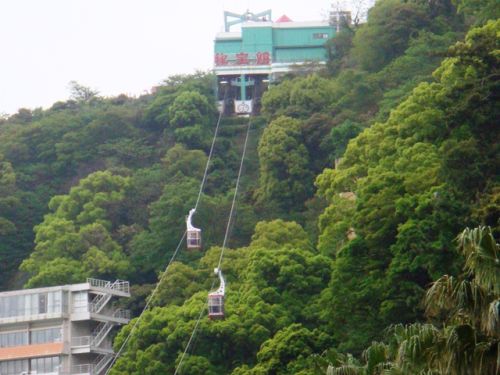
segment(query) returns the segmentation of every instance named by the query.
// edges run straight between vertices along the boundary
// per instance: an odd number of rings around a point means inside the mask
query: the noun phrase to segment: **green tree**
[[[396,324],[387,330],[387,343],[374,343],[363,353],[364,365],[343,359],[339,361],[331,358],[326,359],[330,364],[325,374],[378,374],[382,373],[397,374],[449,374],[453,375],[468,374],[493,374],[499,372],[498,354],[500,347],[499,323],[500,319],[500,271],[498,265],[500,261],[500,247],[495,241],[490,228],[480,227],[471,230],[466,228],[458,237],[458,249],[465,259],[464,272],[458,277],[445,275],[435,281],[427,291],[425,298],[426,313],[431,323],[417,323],[409,325]]]
[[[214,104],[209,102],[208,98],[195,91],[184,91],[179,94],[168,109],[168,113],[169,125],[172,129],[176,140],[185,144],[191,147],[195,147],[199,148],[205,145],[204,137],[208,134],[207,129],[210,125],[214,123],[216,110]]]
[[[88,103],[97,98],[99,93],[97,90],[94,90],[89,87],[84,86],[75,81],[70,81],[69,85],[70,89],[70,93],[71,99],[75,100],[82,103]]]
[[[256,248],[260,247],[267,249],[292,248],[311,249],[312,245],[309,241],[307,233],[304,230],[300,225],[294,222],[286,222],[280,219],[269,222],[257,222],[250,246]]]
[[[361,27],[356,33],[353,40],[353,47],[352,52],[361,67],[369,71],[375,71],[379,70],[393,58],[403,53],[407,48],[410,37],[417,33],[431,23],[424,7],[414,2],[401,2],[398,0],[385,0],[377,2],[374,7],[370,9],[368,16],[368,22]]]
[[[274,374],[278,375],[285,374],[300,374],[304,375],[313,373],[304,371],[311,367],[311,354],[315,352],[320,338],[306,328],[299,324],[293,324],[280,331],[272,338],[263,343],[257,355],[258,365],[250,370],[243,368],[237,369],[232,373],[235,375],[241,375]]]
[[[57,196],[51,199],[49,207],[52,212],[46,215],[43,222],[35,227],[35,250],[28,259],[23,261],[21,269],[29,273],[31,277],[26,286],[48,285],[64,282],[76,282],[75,277],[112,277],[123,278],[130,270],[130,265],[120,246],[112,239],[110,233],[117,225],[118,206],[124,198],[124,192],[128,184],[128,179],[105,172],[97,172],[81,180],[78,186],[72,188],[68,195]]]
[[[212,322],[203,314],[198,325],[195,344],[179,369],[181,374],[199,371],[226,373],[243,370],[259,361],[257,353],[262,352],[262,362],[280,369],[285,372],[287,368],[293,373],[295,369],[307,369],[308,358],[305,354],[298,362],[294,356],[303,349],[312,354],[316,349],[316,337],[320,334],[320,343],[328,342],[328,335],[310,329],[316,319],[315,314],[316,307],[307,303],[318,296],[329,274],[329,261],[312,250],[302,229],[297,224],[276,221],[260,224],[251,247],[225,250],[222,265],[227,284],[225,299],[226,319]],[[209,249],[193,268],[175,263],[160,285],[154,308],[145,313],[129,342],[127,351],[117,362],[113,372],[123,374],[154,373],[156,368],[171,373],[179,363],[181,355],[201,312],[205,313],[207,293],[218,282],[212,271],[218,262],[221,248],[214,247]],[[131,323],[118,334],[114,347],[119,347],[131,329]],[[292,236],[273,239],[273,235],[265,235],[266,226],[272,232],[289,233],[294,232]],[[292,324],[296,321],[302,324]]]
[[[301,209],[304,200],[312,194],[312,187],[310,183],[311,177],[308,167],[309,159],[306,149],[301,140],[300,122],[291,118],[282,116],[271,122],[265,130],[259,143],[258,150],[260,165],[260,180],[258,196],[261,201],[274,203],[283,210]]]
[[[371,309],[379,311],[362,322],[367,325],[356,335],[356,313],[343,314],[343,327],[354,326],[348,336],[338,340],[344,344],[346,340],[361,339],[348,350],[359,351],[377,334],[379,327],[399,322],[409,323],[424,316],[419,303],[427,284],[441,275],[458,270],[458,261],[452,252],[454,234],[469,223],[477,195],[488,185],[496,185],[490,172],[493,167],[497,145],[487,140],[491,135],[491,125],[498,113],[487,98],[494,91],[490,77],[498,70],[490,56],[496,45],[494,34],[500,24],[491,22],[482,28],[472,30],[463,42],[458,43],[451,49],[453,56],[445,60],[435,73],[436,82],[420,84],[407,99],[393,111],[386,122],[375,124],[350,141],[341,163],[336,169],[326,169],[317,179],[318,192],[331,203],[320,219],[321,230],[319,248],[325,254],[340,254],[344,234],[347,228],[353,228],[357,236],[366,241],[366,252],[361,252],[358,261],[361,265],[373,264],[372,285],[378,290],[370,303]],[[339,194],[354,192],[356,196],[355,204],[347,209],[338,200]],[[363,294],[364,284],[359,283],[359,292],[349,306],[364,306],[356,301]],[[345,290],[341,282],[336,290],[340,296]],[[335,259],[334,274],[342,270]],[[473,103],[470,94],[479,100]],[[466,169],[460,160],[468,162]],[[483,78],[484,85],[477,84]]]
[[[14,223],[5,216],[12,211],[19,201],[14,196],[16,180],[16,176],[11,164],[3,158],[2,154],[0,154],[0,226],[0,238],[8,234],[13,232],[16,228]]]
[[[294,83],[292,80],[286,80],[275,86],[271,86],[264,94],[262,98],[262,112],[269,117],[273,117],[277,116],[284,115],[286,109],[290,104],[290,93]]]
[[[485,24],[489,20],[494,20],[500,18],[500,12],[498,7],[498,3],[494,0],[454,0],[453,3],[457,5],[458,11],[466,16],[474,24],[480,25]]]
[[[179,128],[197,125],[210,125],[214,111],[213,105],[210,105],[206,97],[195,91],[184,91],[177,96],[169,108],[169,125],[175,128]]]

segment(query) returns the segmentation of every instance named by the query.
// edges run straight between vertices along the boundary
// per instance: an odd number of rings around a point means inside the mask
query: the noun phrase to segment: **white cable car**
[[[201,249],[201,229],[194,227],[191,222],[193,214],[195,213],[195,209],[194,208],[189,211],[189,214],[186,219],[186,223],[187,229],[186,233],[187,249]]]
[[[208,294],[208,317],[211,319],[224,319],[224,301],[225,285],[225,281],[221,271],[218,267],[214,269],[215,274],[219,276],[220,284],[219,288],[215,291]]]

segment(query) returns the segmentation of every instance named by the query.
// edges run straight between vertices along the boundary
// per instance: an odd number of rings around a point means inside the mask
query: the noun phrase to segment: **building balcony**
[[[83,312],[74,313],[70,316],[72,321],[78,321],[93,320],[101,322],[105,322],[109,321],[118,324],[127,324],[130,320],[130,311],[121,309],[120,308],[121,312],[117,314],[116,311],[112,314],[98,313],[93,313],[89,311]]]
[[[71,353],[74,354],[92,353],[107,354],[113,354],[113,349],[109,343],[109,347],[104,346],[96,346],[96,338],[93,336],[80,336],[78,337],[73,337],[71,341]]]

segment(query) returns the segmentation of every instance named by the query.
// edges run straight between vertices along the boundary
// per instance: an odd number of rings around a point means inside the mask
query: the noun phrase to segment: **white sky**
[[[294,21],[318,20],[325,19],[333,1],[323,0],[182,0],[173,1],[165,0],[0,0],[0,114],[13,114],[20,108],[50,107],[56,101],[69,99],[68,83],[73,80],[98,91],[105,96],[115,96],[120,94],[139,95],[149,90],[170,75],[211,69],[213,59],[213,40],[216,33],[223,30],[223,10],[242,13],[249,9],[255,13],[272,8],[273,20],[286,13]]]

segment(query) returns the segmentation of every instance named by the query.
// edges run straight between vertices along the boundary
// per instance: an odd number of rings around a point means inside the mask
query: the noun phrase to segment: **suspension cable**
[[[182,363],[187,352],[194,337],[202,317],[206,308],[207,302],[205,302],[199,314],[193,330],[186,346],[179,362],[175,369],[174,375],[177,375],[179,370],[180,370]],[[212,287],[213,289],[214,283],[213,281],[211,289]]]
[[[129,340],[132,336],[143,316],[146,311],[149,307],[162,281],[166,275],[169,268],[173,262],[176,256],[179,251],[184,239],[186,235],[186,231],[185,231],[179,242],[173,254],[164,271],[157,282],[153,291],[147,299],[146,303],[143,309],[137,319],[134,323],[130,331],[117,353],[113,358],[110,365],[104,375],[108,375],[112,368],[114,364],[121,354]]]
[[[217,121],[216,126],[209,153],[203,176],[198,195],[195,205],[195,210],[197,209],[203,190],[207,175],[214,149],[216,139],[217,139],[218,132],[224,109],[223,107],[223,110],[219,112],[219,116]],[[223,101],[225,103],[228,90],[226,88]]]
[[[251,121],[249,120],[245,139],[244,146],[241,159],[234,193],[231,207],[228,221],[221,251],[217,267],[220,269],[221,264],[224,252],[227,242],[229,234],[230,224],[231,226],[235,205],[236,199],[239,187],[240,180],[242,172],[244,160],[246,152],[249,136],[251,125]]]
[[[251,119],[248,122],[245,140],[237,178],[235,186],[235,190],[229,215],[227,223],[226,228],[223,244],[221,250],[217,268],[221,269],[220,268],[228,236],[232,221],[236,199],[243,167],[244,158],[245,158],[251,125]],[[177,375],[182,365],[183,361],[192,341],[195,336],[200,322],[207,305],[207,300],[203,305],[197,320],[190,337],[179,362],[175,369],[174,375]],[[215,286],[215,280],[212,283],[211,290]]]
[[[186,231],[185,230],[177,246],[164,271],[163,271],[152,292],[147,299],[144,307],[140,314],[134,323],[130,331],[117,353],[113,358],[105,374],[108,375],[116,361],[119,357],[129,341],[141,320],[143,315],[149,307],[152,301],[154,296],[157,292],[161,283],[167,274],[169,268],[175,259],[180,249],[186,235]],[[195,210],[199,203],[206,180],[210,163],[213,153],[221,120],[224,112],[220,110],[209,153],[199,191],[195,206]],[[227,95],[227,89],[224,96],[224,103]]]

